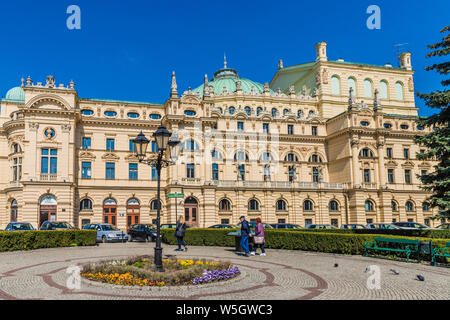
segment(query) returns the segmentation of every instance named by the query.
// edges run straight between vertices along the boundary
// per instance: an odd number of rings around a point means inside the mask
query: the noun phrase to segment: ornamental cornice
[[[87,151],[83,151],[79,153],[78,158],[83,159],[96,159],[96,156],[92,153]]]
[[[100,125],[107,126],[130,127],[130,126],[137,127],[156,128],[160,125],[160,121],[141,120],[119,119],[108,119],[108,120],[100,118],[91,118],[87,119],[83,117],[79,123],[86,125]]]
[[[121,159],[120,158],[120,157],[115,154],[116,153],[108,152],[110,153],[105,153],[102,157],[103,160],[111,161],[115,161],[115,162]]]
[[[407,161],[405,162],[401,165],[403,168],[412,168],[416,165],[411,161]]]

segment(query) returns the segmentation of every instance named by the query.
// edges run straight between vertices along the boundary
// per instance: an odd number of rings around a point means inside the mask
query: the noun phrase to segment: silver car
[[[110,242],[124,242],[128,241],[128,234],[120,230],[114,225],[102,223],[103,224],[88,224],[83,227],[84,230],[97,230],[97,242],[101,242],[105,243]]]
[[[430,229],[429,227],[415,222],[396,222],[392,224],[402,229],[407,230],[419,230]]]
[[[367,224],[366,228],[369,229],[385,229],[394,230],[400,229],[400,228],[392,224],[386,223],[369,223],[371,224]]]
[[[304,227],[307,229],[337,229],[337,227],[331,225],[325,224],[309,224]]]

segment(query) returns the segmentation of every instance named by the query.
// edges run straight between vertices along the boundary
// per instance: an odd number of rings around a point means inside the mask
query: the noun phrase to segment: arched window
[[[259,159],[261,161],[272,161],[273,159],[272,155],[268,152],[263,152],[265,153],[262,153]]]
[[[376,211],[374,209],[374,205],[372,201],[370,200],[366,200],[365,203],[365,211],[370,212]]]
[[[284,200],[281,199],[276,202],[276,210],[279,211],[284,211],[288,210],[285,208],[287,208],[286,203]]]
[[[13,153],[18,153],[22,152],[22,150],[19,144],[18,145],[17,143],[13,145]]]
[[[319,155],[315,154],[314,154],[310,157],[309,162],[318,163],[320,162],[321,164],[322,160],[321,157]]]
[[[257,107],[257,116],[259,116],[263,109],[261,108],[263,107]]]
[[[222,154],[215,149],[213,149],[212,153],[211,151],[211,156],[213,160],[221,160],[222,158]]]
[[[128,206],[139,206],[140,204],[138,200],[134,198],[132,198],[128,200],[127,203]]]
[[[278,115],[278,110],[276,108],[272,108],[271,112],[272,116],[273,117],[277,117]]]
[[[237,161],[248,161],[249,159],[248,155],[243,151],[238,151],[234,156],[234,160]]]
[[[116,201],[114,199],[110,198],[109,198],[105,200],[104,203],[105,207],[107,205],[116,205]]]
[[[313,211],[313,205],[312,201],[307,199],[308,200],[304,200],[303,205],[303,210],[306,211]]]
[[[354,78],[350,77],[349,79],[348,77],[348,89],[353,88],[353,96],[357,96],[356,86],[356,82]]]
[[[371,98],[372,96],[372,81],[368,79],[365,79],[364,82],[364,96],[367,98]]]
[[[80,211],[87,210],[92,210],[93,207],[92,202],[90,199],[82,199],[80,202]]]
[[[430,211],[430,204],[427,202],[423,202],[422,207],[423,211]]]
[[[408,212],[414,211],[414,206],[412,202],[411,201],[407,201],[405,204],[405,210]]]
[[[399,100],[403,100],[403,84],[400,82],[396,82],[395,86],[396,92],[396,99]]]
[[[391,203],[391,208],[393,212],[399,211],[398,210],[398,206],[396,202],[392,200]]]
[[[251,114],[251,108],[248,106],[247,105],[244,109],[247,115],[250,116]]]
[[[332,94],[335,95],[340,95],[340,81],[338,77],[336,76],[332,76],[331,78]]]
[[[248,207],[249,211],[259,211],[259,202],[255,199],[251,199],[250,201],[249,199]]]
[[[15,199],[11,201],[10,216],[10,222],[17,222],[18,216],[18,203]]]
[[[183,145],[183,149],[188,150],[199,150],[199,147],[197,143],[192,139],[188,139]]]
[[[373,157],[373,153],[370,149],[366,148],[363,148],[360,153],[360,157],[368,158],[372,158]]]
[[[229,200],[227,199],[222,199],[221,201],[220,199],[219,206],[219,211],[231,211],[231,205]]]
[[[290,153],[286,155],[284,159],[284,161],[293,162],[298,162],[298,158],[294,153]]]
[[[380,97],[383,99],[388,99],[388,85],[386,81],[385,80],[381,80],[383,81],[380,81]]]
[[[339,211],[339,206],[337,201],[333,200],[331,200],[329,204],[329,211]]]
[[[297,118],[302,118],[303,116],[303,111],[302,110],[298,110],[297,113]]]
[[[153,211],[157,211],[158,207],[157,208],[158,203],[158,200],[154,199],[156,200],[152,200],[150,204],[150,210]]]
[[[283,115],[285,115],[290,111],[288,109],[284,109],[283,111]]]
[[[233,115],[235,112],[235,107],[231,106],[230,106],[228,110],[229,110],[229,114]]]

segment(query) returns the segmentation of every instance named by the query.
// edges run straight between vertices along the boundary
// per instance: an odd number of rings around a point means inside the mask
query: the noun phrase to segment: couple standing
[[[249,254],[254,255],[256,254],[256,249],[259,244],[261,248],[261,256],[266,256],[264,246],[265,240],[264,229],[260,217],[256,218],[257,226],[256,224],[255,230],[254,241],[255,245],[254,250],[250,254],[248,240],[249,242],[249,237],[252,237],[252,235],[248,221],[245,220],[245,216],[240,216],[241,228],[241,238],[240,245],[243,249],[246,257],[249,257]]]

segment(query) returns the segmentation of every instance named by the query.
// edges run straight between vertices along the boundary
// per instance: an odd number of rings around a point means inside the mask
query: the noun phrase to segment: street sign
[[[168,198],[184,198],[184,193],[169,193],[168,196]]]

